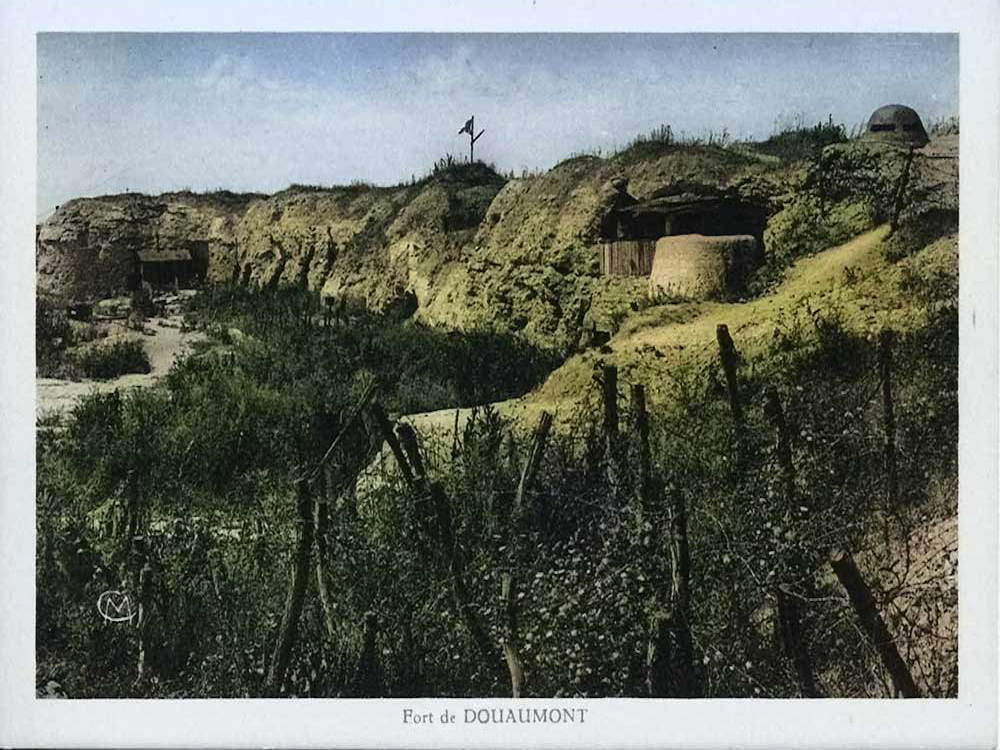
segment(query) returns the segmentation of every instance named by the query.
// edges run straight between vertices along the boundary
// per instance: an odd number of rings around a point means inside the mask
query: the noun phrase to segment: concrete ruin
[[[744,288],[750,272],[763,263],[763,238],[767,215],[764,207],[748,202],[726,192],[699,185],[673,187],[644,201],[633,200],[619,185],[619,194],[602,225],[603,245],[600,258],[600,270],[603,275],[649,277],[651,294],[696,298],[737,295]],[[676,269],[667,268],[669,264],[678,264]]]
[[[198,276],[191,254],[188,250],[180,248],[166,249],[157,248],[137,250],[137,255],[139,266],[139,274],[140,282],[147,283],[154,287],[169,285],[178,286],[190,284]]]
[[[658,240],[649,280],[649,295],[654,299],[661,297],[692,299],[724,299],[744,289],[750,272],[757,266],[759,246],[755,238],[749,235],[709,236],[698,234],[687,234],[664,237]]]
[[[893,104],[880,107],[873,112],[869,118],[862,140],[896,144],[921,148],[929,143],[929,138],[925,128],[919,116],[915,110],[907,106],[898,104]]]

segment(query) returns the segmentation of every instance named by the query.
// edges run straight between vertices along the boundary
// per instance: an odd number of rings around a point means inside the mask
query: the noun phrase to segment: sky
[[[863,122],[875,107],[890,103],[913,105],[927,124],[958,113],[958,36],[937,34],[237,34],[42,33],[38,35],[38,217],[43,218],[67,199],[128,191],[154,193],[182,189],[274,192],[294,183],[332,185],[361,180],[387,185],[425,174],[446,153],[465,158],[469,139],[457,133],[471,115],[485,132],[476,145],[476,156],[504,171],[546,169],[574,153],[612,150],[664,123],[675,132],[696,135],[726,129],[733,138],[764,138],[797,119],[811,124],[831,117],[849,128]]]

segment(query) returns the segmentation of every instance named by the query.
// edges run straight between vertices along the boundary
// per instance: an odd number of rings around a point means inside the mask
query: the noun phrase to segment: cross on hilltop
[[[458,132],[458,134],[468,133],[470,137],[470,155],[469,162],[470,164],[474,163],[474,144],[485,131],[485,129],[481,130],[478,134],[474,135],[474,116],[472,116]]]

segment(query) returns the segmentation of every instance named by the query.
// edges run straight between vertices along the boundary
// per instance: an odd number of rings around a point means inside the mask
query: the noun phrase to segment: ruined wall
[[[206,278],[217,281],[231,278],[233,271],[234,225],[249,199],[214,201],[206,197],[187,194],[166,194],[155,197],[128,194],[89,199],[76,199],[63,205],[39,227],[36,242],[37,290],[72,302],[98,299],[122,293],[134,284],[138,271],[136,252],[143,250],[181,250],[198,255],[207,254]]]

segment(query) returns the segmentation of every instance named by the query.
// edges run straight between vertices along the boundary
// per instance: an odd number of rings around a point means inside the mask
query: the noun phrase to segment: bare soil
[[[142,341],[152,369],[147,374],[126,374],[110,380],[70,380],[51,378],[37,378],[36,383],[36,418],[65,412],[72,408],[81,397],[93,392],[110,392],[121,388],[146,387],[155,383],[168,372],[173,363],[187,352],[195,341],[204,339],[204,334],[199,331],[183,330],[183,316],[178,314],[148,319],[145,325],[147,334],[128,334]]]

